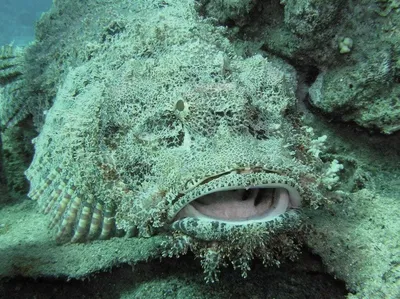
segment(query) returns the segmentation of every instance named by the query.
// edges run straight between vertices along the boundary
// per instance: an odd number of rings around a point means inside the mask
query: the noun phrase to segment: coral
[[[339,52],[342,54],[346,54],[350,52],[353,46],[353,40],[351,38],[347,37],[343,38],[339,41]]]
[[[308,149],[308,153],[312,154],[314,157],[318,158],[320,154],[325,148],[325,142],[328,136],[324,135],[317,138],[318,139],[311,140],[310,144],[310,148]]]
[[[330,190],[332,189],[334,185],[338,183],[339,179],[341,178],[336,174],[342,170],[343,170],[344,166],[341,164],[335,159],[331,162],[331,163],[329,168],[327,170],[324,177],[322,179],[322,183]]]

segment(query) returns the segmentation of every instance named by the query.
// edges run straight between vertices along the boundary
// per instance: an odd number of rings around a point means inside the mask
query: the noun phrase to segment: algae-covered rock
[[[400,86],[397,81],[393,64],[393,54],[391,48],[386,48],[377,53],[370,54],[367,60],[363,59],[352,65],[333,68],[320,74],[310,89],[310,100],[313,105],[339,119],[346,121],[353,121],[365,128],[377,130],[387,134],[400,130]]]
[[[343,11],[347,9],[346,1],[313,0],[297,1],[292,0],[278,1],[232,1],[228,0],[214,1],[201,0],[197,8],[200,14],[208,17],[219,25],[227,26],[234,42],[242,41],[243,51],[248,53],[257,52],[261,49],[289,60],[301,66],[311,65],[330,64],[335,61],[336,51],[334,45],[336,37],[347,19],[343,17]]]
[[[390,7],[392,1],[364,1],[353,6],[345,24],[338,32],[337,38],[339,46],[336,50],[342,52],[341,56],[332,66],[320,67],[321,71],[310,89],[310,103],[319,109],[329,117],[339,121],[354,122],[361,127],[371,131],[376,131],[386,134],[391,134],[400,130],[400,87],[399,82],[400,74],[399,69],[400,50],[399,46],[400,38],[397,27],[400,20],[400,14],[394,12],[384,16],[377,7],[382,5]],[[351,38],[351,51],[340,46],[346,38]]]

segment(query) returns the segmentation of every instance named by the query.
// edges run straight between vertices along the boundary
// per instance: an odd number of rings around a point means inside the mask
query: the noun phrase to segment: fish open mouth
[[[245,187],[232,187],[210,193],[195,199],[184,207],[175,217],[175,222],[188,217],[206,220],[213,220],[238,224],[238,225],[250,222],[261,222],[270,221],[291,209],[300,207],[300,196],[296,189],[288,185],[282,184],[270,184],[266,185]]]
[[[301,207],[301,198],[294,180],[276,173],[262,171],[258,169],[255,171],[226,173],[206,180],[196,185],[179,197],[170,213],[172,229],[206,240],[219,239],[224,238],[231,231],[250,225],[264,225],[268,227],[280,223],[292,215],[296,215],[296,210]]]

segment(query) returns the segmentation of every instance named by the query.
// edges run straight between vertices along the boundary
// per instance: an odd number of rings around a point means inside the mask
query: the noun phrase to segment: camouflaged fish
[[[296,80],[295,71],[283,61],[260,56],[242,57],[237,55],[234,46],[225,36],[225,29],[217,27],[199,17],[190,1],[177,1],[164,7],[153,6],[131,12],[134,16],[124,19],[124,30],[101,46],[91,59],[70,70],[59,90],[52,108],[46,112],[46,120],[39,136],[34,139],[35,155],[26,175],[31,185],[29,197],[37,202],[44,213],[48,215],[58,243],[100,240],[121,236],[150,237],[155,234],[169,234],[175,242],[165,248],[165,255],[179,255],[191,250],[200,257],[209,281],[215,279],[219,266],[230,261],[245,274],[253,257],[259,257],[267,264],[279,264],[282,259],[295,257],[301,244],[301,208],[320,201],[322,196],[318,188],[320,180],[314,168],[315,159],[304,150],[305,137],[294,111]]]
[[[23,56],[24,52],[22,48],[11,45],[5,45],[0,47],[0,129],[7,127],[11,127],[23,119],[28,113],[24,106],[26,102],[23,93],[23,86],[24,82],[22,79],[22,74],[24,65]]]

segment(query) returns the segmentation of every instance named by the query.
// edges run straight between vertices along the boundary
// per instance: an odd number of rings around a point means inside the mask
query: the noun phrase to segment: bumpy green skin
[[[29,141],[33,136],[31,131],[26,127],[13,127],[28,115],[28,111],[26,105],[24,90],[25,81],[23,78],[23,73],[26,66],[24,63],[24,49],[10,45],[5,45],[0,47],[0,132],[1,136],[0,145],[1,162],[2,164],[0,168],[10,194],[16,197],[26,194],[28,189],[28,185],[23,173],[25,169],[29,166],[30,160],[33,154],[33,149]],[[6,196],[2,196],[1,200],[11,197]]]
[[[10,82],[17,80],[21,74],[22,70],[22,63],[21,59],[23,52],[22,48],[16,47],[12,46],[14,45],[5,45],[0,47],[0,86],[3,86]]]
[[[307,230],[303,225],[299,212],[294,212],[290,215],[284,215],[270,223],[261,223],[244,226],[238,226],[230,230],[220,238],[216,234],[214,240],[212,239],[208,242],[186,235],[177,235],[173,237],[171,243],[165,243],[163,255],[171,257],[180,255],[189,249],[202,259],[201,261],[207,282],[213,282],[218,281],[219,267],[227,265],[227,261],[231,263],[235,269],[239,269],[243,277],[246,277],[250,267],[251,261],[256,257],[262,260],[264,266],[279,266],[281,262],[287,259],[294,260],[300,251]],[[209,230],[210,238],[214,232],[220,232],[214,228]],[[197,227],[198,231],[203,228]],[[215,227],[219,224],[215,222]]]
[[[24,109],[24,98],[22,90],[24,86],[24,80],[22,79],[22,75],[24,67],[24,52],[22,48],[11,46],[13,45],[5,45],[0,47],[0,128],[2,131],[6,127],[11,126],[25,117],[27,113],[26,109]]]
[[[32,122],[29,127],[39,132],[44,122],[46,112],[53,104],[59,85],[64,79],[69,67],[73,67],[91,59],[100,48],[101,44],[116,33],[112,22],[116,20],[113,15],[106,12],[107,4],[98,7],[94,4],[90,5],[81,1],[58,1],[48,12],[43,13],[35,28],[35,42],[21,49],[7,45],[0,47],[0,128],[3,129],[14,126],[27,119]],[[93,13],[99,17],[92,18]],[[121,6],[116,10],[124,10]]]
[[[160,7],[159,2],[128,2],[121,6],[110,6],[118,16],[118,20],[110,23],[100,41],[91,45],[90,60],[76,62],[80,66],[70,69],[59,89],[53,106],[48,112],[41,133],[35,140],[35,157],[27,173],[31,180],[31,194],[40,194],[39,205],[45,207],[56,184],[64,181],[75,186],[83,200],[91,198],[114,208],[117,227],[128,231],[135,227],[141,236],[149,236],[156,231],[170,228],[177,208],[191,199],[184,195],[209,186],[223,187],[227,182],[237,186],[277,183],[289,183],[297,188],[302,197],[303,206],[318,206],[325,199],[320,189],[321,175],[317,167],[319,160],[306,153],[307,137],[299,126],[293,126],[294,115],[289,119],[287,115],[294,111],[296,80],[293,69],[282,61],[271,61],[259,55],[245,58],[236,55],[234,47],[224,35],[225,31],[200,18],[190,1],[179,1]],[[222,265],[230,260],[245,273],[250,259],[258,255],[268,264],[275,264],[288,257],[293,258],[298,252],[300,221],[295,213],[284,216],[267,230],[262,225],[246,227],[241,233],[231,230],[227,240],[215,237],[205,241],[192,236],[186,239],[194,252],[204,258],[206,272],[212,274],[219,265],[210,265],[209,256],[214,252]],[[180,250],[170,249],[166,254],[183,254],[186,247]],[[52,171],[58,167],[58,178],[51,178]],[[51,181],[50,188],[44,188],[49,177]],[[173,235],[186,236],[185,232],[179,231]]]
[[[262,49],[288,59],[302,71],[301,65],[324,69],[327,78],[330,71],[355,65],[360,61],[377,61],[368,56],[380,53],[381,36],[391,36],[393,78],[399,82],[397,27],[390,23],[397,14],[393,12],[384,18],[369,10],[375,0],[351,1],[356,6],[348,21],[337,27],[323,19],[311,22],[313,14],[325,9],[326,1],[288,1],[280,6],[277,1],[261,1],[246,15],[228,13],[234,24],[231,29],[219,29],[214,20],[201,20],[193,10],[192,4],[184,1],[103,1],[74,1],[54,1],[53,10],[43,16],[37,27],[37,41],[27,50],[24,74],[28,79],[29,101],[34,109],[30,112],[39,131],[47,114],[46,124],[36,142],[36,157],[28,173],[35,174],[31,181],[33,191],[44,184],[48,174],[58,166],[63,168],[61,178],[77,184],[82,193],[117,206],[117,226],[127,229],[137,226],[142,236],[157,232],[163,233],[160,237],[122,239],[54,247],[34,215],[17,214],[20,228],[4,245],[16,244],[16,266],[26,264],[18,258],[28,256],[37,266],[22,275],[59,275],[82,278],[89,273],[109,268],[117,263],[135,262],[159,256],[159,239],[169,238],[164,244],[164,255],[181,255],[191,250],[199,257],[209,280],[215,280],[218,268],[232,261],[245,275],[251,258],[257,256],[269,263],[279,264],[285,257],[294,258],[305,230],[296,218],[286,219],[283,226],[271,231],[261,227],[242,231],[223,240],[203,241],[180,230],[159,232],[170,227],[169,212],[175,208],[176,193],[197,185],[203,177],[257,163],[296,181],[302,194],[305,213],[308,205],[317,206],[323,203],[319,173],[325,166],[309,153],[318,153],[329,168],[330,160],[336,159],[345,167],[339,181],[362,189],[369,177],[361,170],[353,174],[352,167],[371,141],[370,136],[342,155],[344,144],[330,135],[324,147],[318,140],[320,135],[308,136],[293,111],[295,83],[292,67],[278,60],[252,55]],[[398,280],[397,227],[398,187],[390,200],[360,193],[352,202],[342,193],[343,205],[325,211],[315,210],[312,219],[322,235],[307,235],[308,245],[323,257],[331,272],[343,279],[362,297],[383,297],[369,290],[388,286],[398,292]],[[389,157],[391,168],[396,151],[381,155],[387,144],[379,140],[376,155],[366,158],[363,164],[370,165],[373,160],[378,174],[385,168],[378,158]],[[337,45],[341,37],[351,37],[355,44],[349,56],[340,54]],[[389,173],[382,178],[384,191],[388,185],[397,186],[396,176]],[[313,121],[313,114],[307,114],[308,125],[318,127]],[[15,271],[15,264],[3,259],[9,266],[5,271]],[[42,239],[46,239],[46,255],[43,261]],[[18,244],[21,235],[29,244],[25,247]],[[323,152],[327,147],[335,153],[331,158]],[[131,254],[141,255],[139,259],[126,258]],[[197,11],[208,17],[201,5]],[[55,105],[48,113],[44,113],[54,101]],[[186,135],[196,136],[194,140],[184,139]],[[346,74],[338,71],[338,75],[346,79]],[[230,118],[229,122],[222,121],[225,115]],[[128,193],[120,184],[130,187]],[[285,25],[285,21],[292,26],[290,31]],[[365,40],[374,42],[370,48]],[[308,6],[303,3],[325,4]],[[268,80],[277,79],[271,86]],[[229,113],[221,113],[228,106]],[[383,228],[390,226],[390,234]],[[397,298],[395,293],[386,296]],[[298,37],[291,30],[298,30]],[[38,231],[44,238],[37,238]]]
[[[220,241],[228,240],[242,231],[247,229],[243,229],[243,225],[233,224],[210,220],[211,221],[206,221],[195,218],[186,218],[172,224],[172,230],[180,231],[187,235],[207,241],[222,240]],[[285,220],[290,219],[292,223],[300,223],[300,218],[296,211],[290,211],[286,214],[284,214],[271,221],[263,223],[256,223],[248,224],[249,230],[272,231],[276,230],[286,225]]]
[[[4,171],[4,175],[10,195],[14,198],[19,198],[22,196],[26,195],[29,188],[28,183],[24,175],[24,171],[28,168],[31,161],[31,157],[33,156],[33,148],[32,144],[26,141],[31,139],[35,136],[31,131],[18,127],[14,127],[4,131],[2,134],[2,150],[1,152],[3,160],[2,170]]]

